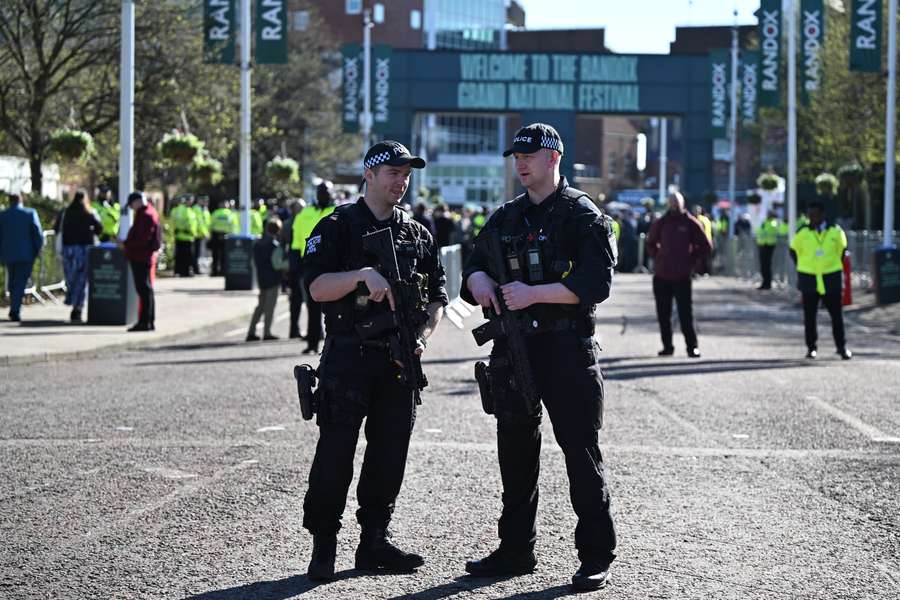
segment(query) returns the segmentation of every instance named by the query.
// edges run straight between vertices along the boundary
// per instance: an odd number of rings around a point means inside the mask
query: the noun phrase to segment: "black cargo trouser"
[[[693,321],[692,302],[692,282],[690,278],[679,281],[671,281],[653,277],[653,289],[662,343],[664,348],[668,349],[673,347],[672,332],[672,311],[673,297],[677,305],[678,315],[687,348],[696,348],[698,343]]]
[[[174,270],[177,275],[184,276],[188,276],[192,273],[190,271],[194,261],[193,254],[193,248],[194,242],[187,240],[176,240],[175,245],[175,265]]]
[[[302,258],[298,250],[291,250],[288,255],[289,261],[289,268],[288,277],[290,288],[290,301],[289,308],[290,312],[289,325],[290,336],[300,336],[300,318],[304,297],[306,294],[304,290],[304,282],[302,272]]]
[[[528,338],[529,358],[535,384],[548,411],[555,437],[563,452],[569,481],[570,499],[578,520],[575,532],[575,543],[580,560],[603,560],[611,562],[615,558],[616,534],[610,511],[610,496],[598,442],[598,430],[602,424],[603,396],[602,376],[597,360],[598,349],[593,338],[579,338],[573,332],[544,334]],[[491,355],[491,376],[495,399],[499,462],[503,487],[502,501],[503,507],[498,526],[501,547],[518,552],[535,546],[541,442],[541,408],[529,417],[523,398],[512,389],[499,393],[496,382],[510,377],[506,367],[497,367],[498,357],[506,357],[503,343],[496,343]]]
[[[314,535],[334,533],[340,529],[349,487],[353,477],[353,463],[360,428],[364,418],[367,443],[357,490],[359,507],[356,516],[362,528],[385,529],[389,524],[404,475],[410,437],[415,419],[415,403],[411,389],[397,381],[398,368],[389,360],[387,349],[360,349],[359,343],[326,338],[320,375],[317,423],[320,433],[303,507],[303,526]]]
[[[212,232],[211,237],[211,243],[212,259],[211,276],[217,276],[224,275],[225,247],[225,233]]]
[[[839,290],[838,293],[831,293],[821,296],[817,293],[802,293],[806,345],[809,350],[817,350],[817,314],[820,302],[824,304],[831,317],[833,337],[836,347],[839,351],[845,348],[846,344],[842,307],[842,296]]]
[[[772,277],[772,266],[775,247],[774,245],[758,245],[759,251],[760,268],[762,279],[762,287],[767,288],[771,287]]]

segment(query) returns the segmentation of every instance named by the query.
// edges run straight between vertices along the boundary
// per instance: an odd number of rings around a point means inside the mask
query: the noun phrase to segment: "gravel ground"
[[[301,504],[318,431],[300,418],[291,373],[302,346],[288,341],[244,345],[224,327],[200,332],[175,343],[75,361],[0,368],[0,598],[164,598],[218,600],[245,598],[557,598],[569,594],[569,579],[578,565],[572,539],[575,525],[562,456],[545,422],[537,573],[503,580],[466,578],[463,563],[495,548],[500,496],[493,419],[482,414],[471,367],[487,350],[475,346],[469,334],[445,322],[428,349],[425,366],[431,384],[420,407],[404,484],[392,527],[397,543],[426,555],[427,564],[415,574],[374,576],[353,571],[353,553],[358,536],[352,487],[338,546],[338,581],[316,587],[304,577],[312,541],[301,525]],[[661,360],[649,278],[637,275],[618,277],[613,299],[597,312],[607,381],[606,423],[600,437],[612,488],[620,545],[609,588],[586,596],[613,598],[899,598],[900,594],[900,443],[890,441],[900,435],[900,338],[851,324],[847,333],[856,359],[846,363],[831,355],[827,314],[820,316],[821,360],[805,362],[800,310],[788,302],[759,299],[716,280],[699,280],[694,291],[703,360],[688,360],[678,336],[676,357]]]

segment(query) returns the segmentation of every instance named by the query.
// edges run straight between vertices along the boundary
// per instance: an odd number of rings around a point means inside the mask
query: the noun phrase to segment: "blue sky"
[[[531,29],[581,28],[605,28],[606,45],[614,51],[624,53],[668,53],[669,44],[674,38],[675,25],[730,25],[734,23],[733,10],[738,9],[738,24],[757,24],[753,14],[759,7],[759,0],[518,0],[526,12],[526,28]]]

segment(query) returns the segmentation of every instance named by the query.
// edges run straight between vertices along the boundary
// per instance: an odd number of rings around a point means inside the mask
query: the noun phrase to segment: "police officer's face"
[[[390,202],[395,205],[405,194],[409,185],[411,170],[409,165],[394,166],[390,165],[385,165],[378,169],[368,170],[365,174],[367,189],[381,200]]]
[[[556,161],[553,151],[546,149],[542,149],[538,151],[530,154],[520,153],[514,153],[515,166],[517,174],[522,185],[527,188],[532,186],[539,185],[552,176],[553,174]]]

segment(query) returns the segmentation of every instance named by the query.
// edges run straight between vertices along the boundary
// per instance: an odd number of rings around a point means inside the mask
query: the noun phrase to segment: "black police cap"
[[[507,157],[514,153],[531,154],[536,152],[543,148],[557,151],[562,155],[564,151],[564,147],[560,136],[556,129],[549,125],[541,123],[535,123],[520,129],[515,135],[512,146],[503,152],[503,156]]]
[[[382,164],[394,166],[400,166],[409,164],[412,168],[421,169],[426,166],[426,162],[420,157],[411,155],[410,151],[402,144],[396,141],[386,140],[373,145],[367,152],[364,158],[364,168],[370,169]]]

